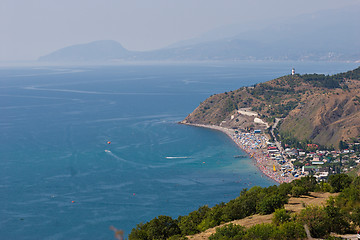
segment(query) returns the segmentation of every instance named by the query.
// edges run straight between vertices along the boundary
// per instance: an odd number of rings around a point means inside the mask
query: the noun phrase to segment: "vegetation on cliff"
[[[271,124],[275,118],[283,118],[282,123],[279,129],[280,133],[290,135],[301,141],[308,140],[324,145],[332,145],[337,147],[339,142],[360,136],[360,67],[354,70],[329,76],[321,74],[288,75],[267,82],[254,85],[250,87],[243,87],[237,90],[211,96],[203,102],[183,121],[187,123],[209,124],[214,125],[221,125],[225,127],[244,129],[257,126],[253,121],[241,119],[238,109],[247,108],[257,112],[260,118]]]
[[[360,177],[352,178],[345,174],[338,174],[330,176],[328,183],[323,182],[317,183],[314,177],[306,177],[296,180],[291,183],[284,183],[278,186],[271,186],[266,188],[254,187],[248,190],[244,189],[237,198],[227,203],[221,203],[211,208],[207,206],[203,206],[187,215],[173,219],[168,216],[160,216],[144,224],[139,224],[132,231],[129,236],[129,240],[140,239],[183,239],[188,235],[192,235],[198,233],[207,229],[230,221],[247,217],[257,213],[262,214],[269,214],[274,212],[272,224],[264,224],[256,225],[247,229],[241,226],[230,224],[217,229],[216,233],[209,238],[213,240],[220,239],[301,239],[305,238],[304,224],[307,225],[313,237],[327,237],[331,233],[336,233],[341,234],[355,232],[355,228],[360,227]],[[329,199],[325,205],[321,206],[307,206],[298,214],[288,212],[283,209],[285,202],[286,204],[290,196],[297,196],[310,194],[310,191],[318,191],[323,192],[327,191],[340,193],[335,197]]]

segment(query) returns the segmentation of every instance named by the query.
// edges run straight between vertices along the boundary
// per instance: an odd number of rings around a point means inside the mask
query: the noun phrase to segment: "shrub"
[[[299,219],[302,224],[306,224],[309,228],[312,237],[321,238],[327,236],[329,233],[329,220],[327,215],[326,212],[323,207],[315,206],[309,206],[304,209],[300,212]]]
[[[276,195],[273,195],[265,197],[259,202],[258,207],[258,212],[261,214],[269,214],[273,212],[277,209],[283,207],[283,206],[287,201],[288,200],[287,197],[285,197],[279,194],[274,194]]]
[[[259,239],[263,240],[270,239],[276,239],[276,234],[277,230],[275,226],[271,224],[259,224],[251,227],[247,230],[245,235],[243,239],[250,240]]]
[[[345,215],[341,210],[339,207],[335,206],[335,201],[331,196],[330,198],[327,202],[327,204],[324,209],[327,215],[329,221],[328,224],[331,232],[335,232],[341,234],[348,232],[350,229],[350,225]]]
[[[292,240],[292,239],[296,240],[297,239],[303,239],[307,238],[307,236],[304,228],[302,224],[298,222],[285,222],[284,224],[280,225],[279,229],[277,233],[277,239]]]
[[[213,207],[210,211],[206,212],[205,218],[203,220],[198,226],[198,230],[203,231],[207,230],[206,229],[220,225],[224,220],[223,217],[224,203],[220,204],[219,204]]]
[[[317,182],[315,177],[311,176],[306,176],[299,179],[297,179],[292,182],[293,185],[296,186],[302,187],[306,189],[306,191],[313,191],[315,190],[317,186]]]
[[[178,224],[183,235],[190,235],[195,234],[199,232],[198,227],[198,225],[202,222],[205,217],[207,213],[207,212],[211,211],[209,207],[207,206],[202,206],[196,211],[191,212],[188,216],[184,216],[179,218],[179,224]]]
[[[351,219],[356,226],[360,226],[360,207],[356,207],[352,212],[350,218],[351,216]]]
[[[331,190],[331,185],[329,183],[325,182],[321,182],[317,185],[319,185],[318,187],[318,191],[323,192],[330,192]]]
[[[349,186],[352,181],[352,180],[348,175],[344,174],[336,174],[334,175],[330,175],[328,181],[331,186],[332,187],[334,192],[339,192],[343,190],[344,188],[349,187]]]
[[[176,220],[173,220],[171,217],[167,216],[160,216],[158,217],[153,219],[149,222],[145,224],[139,224],[136,229],[133,229],[129,235],[129,240],[136,239],[157,239],[161,240],[163,239],[167,239],[172,236],[177,235],[181,233],[180,229],[177,224]]]
[[[300,197],[302,195],[307,195],[308,193],[308,192],[304,187],[300,186],[294,186],[291,191],[291,196],[296,197]]]
[[[216,228],[216,233],[212,234],[209,238],[209,240],[223,240],[242,239],[245,234],[245,229],[244,227],[239,225],[230,224],[223,227]]]
[[[272,220],[275,225],[279,225],[289,221],[290,219],[291,218],[289,213],[287,213],[285,209],[277,209],[276,211],[275,209],[274,215]]]

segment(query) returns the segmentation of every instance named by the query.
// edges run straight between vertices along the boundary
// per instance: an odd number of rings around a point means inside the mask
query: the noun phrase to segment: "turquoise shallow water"
[[[235,198],[243,188],[249,188],[255,185],[268,186],[276,183],[261,175],[248,158],[234,159],[234,155],[244,154],[227,136],[216,131],[177,124],[202,101],[212,94],[232,90],[287,74],[294,65],[301,72],[314,72],[330,74],[355,68],[356,64],[340,63],[290,63],[245,62],[233,64],[203,64],[82,67],[46,67],[0,68],[0,239],[113,239],[113,232],[108,229],[111,225],[124,230],[127,235],[137,223],[144,222],[163,214],[175,217],[186,214],[205,204],[212,205]]]

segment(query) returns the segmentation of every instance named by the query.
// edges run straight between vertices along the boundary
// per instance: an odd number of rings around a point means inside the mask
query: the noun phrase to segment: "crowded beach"
[[[208,128],[220,131],[226,134],[244,151],[253,159],[254,163],[259,169],[263,174],[270,178],[279,183],[290,182],[295,179],[298,175],[291,173],[292,167],[288,165],[292,163],[286,161],[286,159],[282,157],[281,151],[274,147],[275,144],[269,142],[268,138],[265,134],[258,131],[246,132],[240,132],[236,130],[214,125],[192,124],[187,124],[194,126]],[[284,165],[289,167],[285,170]],[[281,165],[279,160],[283,161]],[[276,151],[276,157],[274,156]]]

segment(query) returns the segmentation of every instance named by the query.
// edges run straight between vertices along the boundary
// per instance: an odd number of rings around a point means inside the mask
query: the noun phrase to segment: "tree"
[[[291,239],[295,240],[300,239],[304,239],[307,237],[306,234],[304,227],[298,222],[285,222],[285,223],[279,226],[279,229],[277,233],[277,239],[291,240]]]
[[[265,197],[259,202],[258,207],[258,212],[261,214],[269,214],[273,212],[277,209],[283,207],[283,206],[287,201],[288,200],[287,197],[285,197],[279,194],[275,194],[273,195],[267,196]]]
[[[177,224],[176,220],[173,220],[171,217],[162,215],[157,218],[154,219],[149,222],[148,233],[151,239],[166,239],[170,237],[171,236],[176,235],[181,233],[180,229]]]
[[[132,230],[128,237],[129,237],[129,240],[148,240],[149,238],[146,229],[145,225],[142,223],[138,224],[137,224],[136,228],[132,229]]]
[[[198,225],[202,222],[205,217],[207,212],[211,211],[209,207],[207,206],[203,206],[198,209],[198,210],[191,212],[188,216],[184,216],[179,218],[179,226],[182,234],[185,235],[190,235],[195,234],[199,232]]]
[[[300,197],[302,195],[307,195],[308,193],[308,192],[304,187],[300,186],[294,186],[291,191],[291,196],[296,197]]]
[[[330,175],[328,181],[331,186],[332,187],[334,192],[339,192],[343,190],[344,188],[349,187],[349,186],[352,181],[352,180],[348,175],[344,174],[333,174],[335,175]]]
[[[360,207],[356,207],[352,212],[351,215],[351,219],[354,223],[355,225],[360,226]]]
[[[304,187],[306,191],[314,191],[317,185],[317,182],[315,177],[311,176],[306,176],[299,179],[295,180],[291,183],[295,186],[297,186]]]
[[[330,230],[329,225],[329,220],[327,215],[326,212],[323,207],[317,206],[309,206],[304,209],[301,212],[299,216],[299,220],[304,224],[306,224],[309,228],[312,237],[320,238],[324,237],[329,234]]]
[[[350,230],[350,225],[346,218],[345,219],[345,215],[341,212],[339,207],[335,206],[335,201],[331,196],[330,198],[327,202],[327,204],[324,209],[328,217],[329,223],[328,221],[329,227],[331,232],[333,232],[341,234],[345,233]]]
[[[275,210],[274,215],[272,221],[275,225],[279,225],[289,221],[291,217],[290,218],[290,214],[286,212],[286,210],[282,208],[283,209],[279,209]]]
[[[129,240],[147,240],[156,239],[163,240],[167,239],[172,236],[177,235],[181,233],[180,229],[177,224],[177,221],[168,216],[164,216],[162,215],[158,217],[153,219],[149,222],[145,224],[140,224],[134,229],[132,231],[129,235]]]
[[[243,239],[250,240],[256,239],[263,240],[271,239],[275,239],[276,229],[276,228],[274,225],[270,224],[259,224],[251,227],[247,230],[245,235]]]
[[[198,229],[201,231],[205,231],[206,229],[220,225],[223,221],[223,210],[225,205],[223,202],[222,204],[218,204],[211,209],[211,210],[207,212],[205,217],[202,222],[198,225]]]
[[[344,141],[340,140],[339,145],[339,149],[342,150],[350,148],[349,147],[349,145]]]
[[[216,228],[216,233],[212,234],[209,238],[209,240],[223,240],[242,239],[245,234],[245,227],[239,225],[231,224],[233,223],[230,224],[223,227]]]

